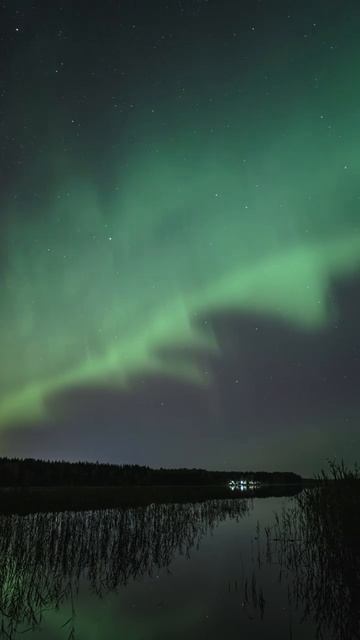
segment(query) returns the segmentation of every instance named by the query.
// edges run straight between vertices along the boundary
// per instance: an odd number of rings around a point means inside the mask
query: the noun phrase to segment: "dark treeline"
[[[302,478],[297,474],[290,472],[254,472],[250,471],[242,472],[209,471],[201,469],[169,469],[165,468],[155,469],[146,466],[132,465],[119,465],[98,463],[80,462],[73,463],[62,461],[45,461],[32,459],[0,458],[0,486],[19,486],[23,487],[34,486],[123,486],[140,485],[144,486],[157,485],[220,485],[232,479],[243,479],[254,480],[267,484],[297,484],[302,482]]]

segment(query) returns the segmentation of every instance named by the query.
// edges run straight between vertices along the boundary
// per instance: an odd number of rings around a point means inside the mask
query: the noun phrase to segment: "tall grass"
[[[267,537],[267,553],[269,561],[279,563],[282,580],[288,580],[290,587],[289,598],[305,610],[305,615],[315,619],[318,639],[354,640],[360,638],[360,475],[358,467],[348,469],[343,462],[329,461],[328,471],[322,471],[318,478],[318,483],[315,487],[307,489],[293,499],[292,506],[276,516],[274,526],[266,531]]]

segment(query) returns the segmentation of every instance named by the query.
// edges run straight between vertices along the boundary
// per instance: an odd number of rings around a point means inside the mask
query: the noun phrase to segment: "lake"
[[[19,638],[22,632],[48,639],[111,640],[146,640],[243,638],[247,640],[338,638],[342,640],[359,637],[354,607],[338,601],[342,613],[335,613],[332,597],[341,598],[334,590],[334,577],[328,562],[325,575],[310,540],[304,552],[300,529],[294,530],[296,498],[282,497],[256,498],[212,500],[195,503],[163,504],[92,511],[1,515],[0,522],[1,637]],[[348,598],[347,586],[342,575],[342,595]]]

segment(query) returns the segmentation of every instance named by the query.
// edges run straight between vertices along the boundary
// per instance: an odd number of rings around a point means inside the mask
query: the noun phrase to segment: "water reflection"
[[[114,510],[6,515],[0,517],[0,636],[14,639],[25,630],[47,629],[50,615],[54,638],[75,638],[75,622],[81,638],[90,638],[84,627],[84,602],[94,616],[100,616],[99,599],[105,596],[108,603],[120,587],[127,587],[113,600],[115,609],[111,613],[113,627],[105,637],[117,638],[125,617],[129,624],[124,637],[163,640],[168,633],[175,638],[171,621],[176,613],[182,621],[187,610],[189,620],[183,635],[189,638],[217,638],[221,632],[230,637],[241,631],[248,637],[302,640],[355,640],[360,638],[360,584],[359,493],[345,486],[334,492],[331,486],[306,490],[294,498],[208,500],[202,503],[158,504]],[[143,625],[153,625],[152,633],[146,634],[136,626],[140,619]],[[49,610],[60,609],[61,619],[56,619]],[[162,634],[153,627],[160,620],[164,626]],[[116,615],[121,602],[124,606],[121,618]],[[211,626],[203,627],[211,614]],[[191,558],[191,563],[178,557]],[[216,536],[208,536],[217,528]]]
[[[191,549],[198,547],[203,537],[220,523],[228,518],[239,520],[249,513],[252,503],[248,500],[212,500],[195,504],[153,504],[149,506],[116,510],[81,512],[41,513],[24,516],[10,515],[0,517],[0,599],[1,633],[3,637],[14,638],[16,634],[41,625],[43,614],[47,609],[58,607],[66,601],[71,601],[72,617],[67,623],[68,638],[75,637],[72,622],[75,611],[75,603],[81,581],[85,580],[95,594],[101,597],[134,579],[151,574],[156,570],[167,567],[176,555],[181,554],[189,556]]]

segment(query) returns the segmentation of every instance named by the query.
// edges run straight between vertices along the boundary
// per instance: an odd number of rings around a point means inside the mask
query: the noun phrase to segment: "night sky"
[[[360,44],[360,2],[339,0],[93,0],[1,0],[0,13],[0,455],[228,469],[293,470],[307,475],[321,470],[329,456],[354,462],[360,455]]]

